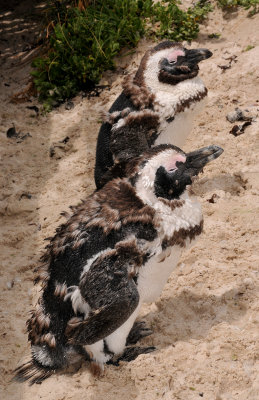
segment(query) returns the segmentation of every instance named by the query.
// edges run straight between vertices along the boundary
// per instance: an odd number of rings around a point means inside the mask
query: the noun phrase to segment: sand
[[[39,105],[32,96],[29,101],[15,104],[9,102],[14,94],[26,87],[30,65],[28,61],[38,49],[24,49],[24,44],[33,43],[39,28],[38,18],[28,12],[32,3],[28,0],[20,7],[13,1],[14,11],[8,14],[6,9],[1,13],[0,20],[7,29],[2,43],[0,134],[1,142],[1,187],[0,202],[1,226],[1,320],[0,329],[1,351],[0,357],[2,400],[64,400],[81,398],[91,400],[137,399],[190,400],[202,398],[209,400],[255,400],[259,398],[258,357],[259,308],[258,287],[258,146],[259,116],[259,48],[258,44],[259,15],[248,19],[246,10],[225,15],[219,10],[214,11],[191,47],[206,47],[213,51],[214,56],[200,64],[200,74],[209,89],[208,103],[202,114],[197,118],[184,150],[188,151],[211,144],[221,145],[225,151],[220,158],[206,167],[204,173],[195,185],[195,191],[203,207],[205,222],[204,232],[195,246],[184,254],[157,302],[143,307],[140,317],[155,332],[140,343],[157,347],[155,352],[140,356],[134,362],[122,363],[119,367],[107,366],[104,374],[99,380],[92,377],[85,363],[78,370],[54,375],[41,384],[30,387],[26,384],[9,383],[12,371],[23,358],[29,355],[25,322],[38,297],[39,287],[33,287],[33,270],[46,243],[44,239],[54,233],[55,229],[64,219],[59,214],[94,191],[93,172],[96,140],[100,124],[100,110],[107,110],[120,92],[124,73],[135,70],[145,50],[153,43],[146,40],[141,41],[135,53],[118,59],[118,70],[106,72],[101,82],[110,86],[97,97],[87,99],[79,95],[73,99],[74,109],[66,110],[64,105],[44,116],[25,107]],[[255,119],[242,135],[236,137],[228,133],[234,125],[226,120],[226,114],[236,107],[246,110]],[[20,135],[31,134],[23,139],[7,138],[6,133],[14,124]],[[229,65],[227,58],[235,55],[230,68],[223,71],[218,65]],[[210,33],[221,33],[220,39],[208,39]],[[248,45],[255,47],[244,52]],[[59,143],[68,137],[67,143]]]

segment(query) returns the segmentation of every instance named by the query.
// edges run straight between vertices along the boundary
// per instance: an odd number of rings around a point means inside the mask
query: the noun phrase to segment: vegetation
[[[254,15],[259,12],[259,0],[217,0],[217,2],[218,6],[225,10],[231,10],[235,9],[239,6],[245,8],[243,9],[249,10],[249,14],[248,14],[250,17]]]
[[[248,51],[254,48],[256,46],[252,45],[248,45],[243,51],[244,52]]]
[[[208,38],[212,39],[216,38],[214,39],[219,39],[221,35],[220,33],[212,33],[208,35]]]
[[[199,23],[210,10],[210,5],[207,0],[201,0],[191,9],[184,11],[180,9],[178,0],[163,0],[159,3],[153,3],[153,0],[95,0],[64,1],[52,1],[47,16],[49,22],[46,35],[48,50],[46,56],[35,59],[33,63],[34,70],[32,74],[34,78],[34,83],[39,94],[39,100],[44,102],[44,108],[48,110],[74,95],[79,91],[88,89],[100,81],[103,71],[114,67],[114,57],[118,54],[122,47],[135,47],[140,39],[145,35],[160,38],[167,38],[178,41],[185,40],[190,40],[196,37],[199,30]]]
[[[44,108],[48,110],[73,96],[81,90],[86,90],[98,83],[104,71],[114,67],[114,58],[124,46],[135,47],[142,36],[147,36],[162,39],[166,38],[177,41],[187,40],[189,41],[196,37],[199,31],[199,23],[205,19],[212,7],[209,0],[199,0],[196,4],[185,11],[179,7],[181,1],[175,0],[162,0],[154,4],[154,0],[51,0],[47,15],[46,39],[47,49],[46,55],[33,60],[34,69],[32,73],[35,85],[39,96],[39,100],[44,102]],[[218,0],[221,7],[227,7],[222,3],[229,3],[240,2],[253,4],[259,0]]]

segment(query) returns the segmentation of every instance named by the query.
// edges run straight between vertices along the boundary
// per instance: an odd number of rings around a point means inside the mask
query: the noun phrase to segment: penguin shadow
[[[159,300],[156,304],[159,311],[150,313],[144,317],[146,323],[153,331],[153,335],[146,339],[145,342],[151,343],[159,348],[163,348],[173,344],[178,341],[188,341],[191,339],[201,339],[206,338],[212,328],[224,322],[231,324],[237,322],[246,312],[247,308],[242,298],[244,294],[244,287],[239,286],[225,291],[219,295],[212,294],[210,295],[199,295],[189,290],[183,290],[179,296]]]
[[[226,173],[215,176],[211,178],[204,177],[193,183],[192,187],[195,194],[199,196],[203,196],[207,193],[215,190],[219,190],[230,193],[230,194],[238,196],[242,191],[248,189],[248,180],[243,177],[242,173],[232,174]]]

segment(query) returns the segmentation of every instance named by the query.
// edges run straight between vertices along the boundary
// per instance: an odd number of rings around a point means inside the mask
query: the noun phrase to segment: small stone
[[[233,111],[227,114],[226,119],[230,122],[232,123],[237,121],[242,120],[243,116],[243,111],[238,108],[236,108],[235,111]]]
[[[74,103],[72,101],[68,101],[65,106],[66,111],[67,110],[70,110],[74,108]]]
[[[252,124],[252,122],[251,121],[247,121],[245,122],[241,125],[234,125],[230,131],[228,132],[231,134],[236,137],[244,133],[246,128]]]
[[[36,106],[26,106],[27,109],[35,111],[36,114],[39,115],[39,108]]]
[[[220,197],[220,196],[215,193],[211,196],[212,197],[206,200],[210,203],[216,203]]]
[[[6,283],[8,290],[11,290],[13,288],[14,284],[14,280],[10,280],[12,281],[7,282],[7,285]]]
[[[7,137],[9,138],[16,137],[18,135],[16,131],[15,126],[14,126],[10,128],[9,128],[6,133]]]
[[[68,151],[71,147],[70,143],[68,143],[70,139],[67,135],[64,139],[58,142],[54,142],[50,147],[49,152],[50,157],[55,157],[55,159],[59,159],[62,158],[62,153]]]
[[[24,192],[24,193],[21,194],[19,198],[19,202],[22,198],[31,199],[32,197],[33,196],[29,193]]]
[[[245,278],[244,281],[243,281],[246,286],[253,286],[253,280],[250,278]]]

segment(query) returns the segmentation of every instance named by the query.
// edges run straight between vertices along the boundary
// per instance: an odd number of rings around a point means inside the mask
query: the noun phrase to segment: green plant
[[[195,16],[195,18],[196,22],[200,23],[204,21],[206,18],[209,12],[213,11],[213,7],[210,1],[208,0],[200,0],[196,2],[193,7],[188,9],[189,12]]]
[[[259,12],[259,0],[217,0],[218,6],[223,9],[227,10],[231,10],[236,8],[239,6],[240,6],[247,10],[250,10],[248,15],[251,17],[252,16]]]
[[[221,34],[219,33],[210,33],[212,34],[208,34],[208,38],[213,39],[213,38],[218,39],[220,38]]]
[[[96,1],[96,6],[89,6],[84,10],[80,10],[76,7],[68,7],[64,12],[64,5],[59,4],[56,20],[52,21],[52,31],[48,39],[48,56],[38,58],[32,63],[35,69],[32,73],[37,90],[39,94],[39,99],[45,101],[45,106],[50,107],[57,104],[74,95],[78,91],[92,86],[98,82],[103,71],[114,66],[114,57],[123,46],[130,45],[135,46],[140,38],[144,33],[144,25],[139,17],[135,1],[110,0],[102,4]]]
[[[32,73],[35,86],[46,111],[73,96],[81,90],[88,90],[98,83],[104,71],[114,67],[114,58],[124,46],[135,47],[142,36],[148,36],[161,39],[166,38],[178,41],[195,39],[199,31],[199,25],[206,17],[213,8],[209,0],[199,0],[196,4],[185,11],[179,7],[180,0],[162,0],[158,2],[151,0],[49,0],[49,4],[45,42],[46,46],[46,54],[34,60],[32,65],[34,69]],[[257,10],[259,0],[217,0],[220,7],[229,8],[240,5],[248,9]]]
[[[248,51],[254,48],[256,46],[251,45],[249,45],[242,51],[244,52]]]
[[[165,37],[169,39],[177,40],[181,41],[183,37],[187,32],[188,40],[195,35],[198,28],[196,23],[191,27],[192,33],[188,28],[188,17],[187,13],[178,8],[178,2],[167,2],[163,0],[154,4],[152,3],[149,11],[150,12],[146,14],[149,19],[148,29],[147,33],[156,37],[161,38]]]
[[[79,91],[88,89],[100,81],[103,71],[114,67],[114,58],[124,46],[135,47],[141,37],[148,35],[160,38],[168,38],[174,40],[190,40],[196,37],[199,30],[199,23],[209,11],[210,7],[208,0],[200,0],[194,7],[184,11],[178,8],[179,0],[172,0],[155,3],[151,0],[96,0],[88,1],[84,0],[74,1],[51,0],[48,15],[48,25],[46,39],[48,50],[46,55],[33,60],[33,73],[34,83],[39,94],[39,100],[44,102],[44,107],[47,111],[74,95]]]

